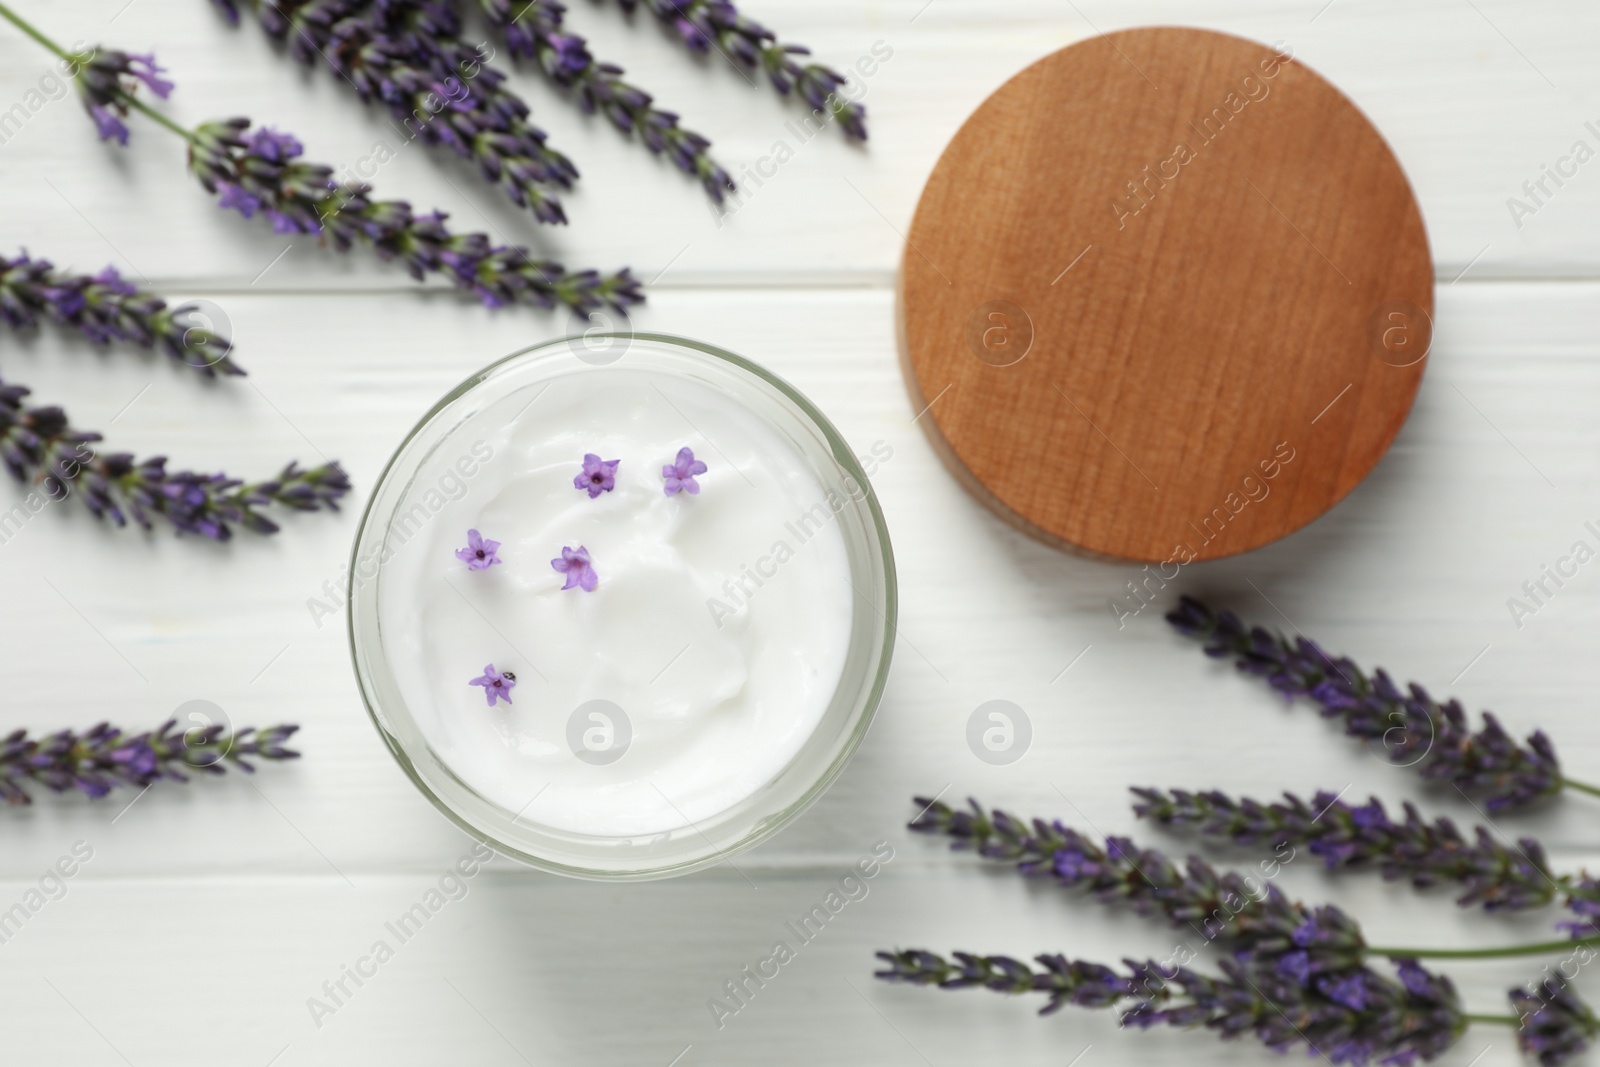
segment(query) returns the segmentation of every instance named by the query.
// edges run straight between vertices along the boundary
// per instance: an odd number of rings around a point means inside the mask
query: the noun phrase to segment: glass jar
[[[544,343],[510,355],[468,378],[442,398],[406,436],[385,469],[362,518],[352,554],[347,607],[352,654],[361,695],[376,726],[400,766],[428,799],[463,830],[503,853],[547,871],[592,879],[633,880],[673,876],[710,866],[764,841],[805,810],[836,778],[864,736],[882,696],[894,646],[897,599],[894,560],[883,516],[861,462],[823,414],[793,387],[756,364],[708,345],[662,334],[594,334]],[[562,790],[577,789],[590,765],[605,764],[611,782],[628,761],[589,752],[571,731],[573,751],[544,757],[566,762],[529,766],[529,803],[518,809],[472,785],[430,735],[441,719],[432,696],[415,684],[415,636],[398,637],[410,606],[400,557],[420,536],[454,464],[471,452],[471,439],[487,425],[539,426],[517,421],[548,388],[558,385],[565,396],[590,396],[603,407],[609,384],[626,381],[657,381],[664,402],[675,389],[711,391],[729,411],[759,423],[764,439],[780,441],[798,471],[822,488],[847,568],[849,630],[837,683],[815,726],[782,765],[731,806],[646,831],[616,832],[593,826],[581,832],[541,817],[538,796],[560,773]],[[613,723],[589,713],[605,738]],[[523,713],[535,690],[522,691]],[[552,777],[540,788],[541,765]],[[567,718],[564,706],[550,713]]]

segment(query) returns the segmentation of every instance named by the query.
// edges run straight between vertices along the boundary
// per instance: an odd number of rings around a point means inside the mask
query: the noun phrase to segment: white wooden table
[[[905,946],[1110,959],[1170,950],[1170,932],[960,857],[904,829],[913,792],[968,796],[1114,833],[1133,829],[1127,785],[1213,786],[1250,794],[1346,787],[1476,822],[1474,811],[1350,745],[1303,707],[1291,710],[1173,636],[1151,609],[1120,631],[1108,606],[1135,568],[1072,559],[1015,534],[956,487],[913,424],[893,345],[892,282],[903,230],[939,149],[983,97],[1031,60],[1104,29],[1178,21],[1278,41],[1345,89],[1387,135],[1415,183],[1438,261],[1438,337],[1417,406],[1391,454],[1347,501],[1297,536],[1242,558],[1188,569],[1179,584],[1274,624],[1282,613],[1329,646],[1500,713],[1519,734],[1544,726],[1575,773],[1600,775],[1600,722],[1593,716],[1600,568],[1591,565],[1519,629],[1505,603],[1600,517],[1600,162],[1589,163],[1519,228],[1505,203],[1600,119],[1599,8],[1571,0],[1209,0],[749,0],[749,12],[842,67],[885,41],[895,54],[867,83],[873,142],[862,152],[831,133],[807,144],[719,228],[697,187],[523,73],[515,78],[555,142],[584,169],[567,230],[541,229],[439,152],[405,149],[374,178],[378,189],[585,266],[630,265],[653,285],[636,325],[706,339],[764,362],[812,396],[861,450],[882,439],[894,450],[876,481],[896,542],[904,620],[888,696],[867,742],[829,795],[776,839],[729,867],[665,883],[600,887],[494,862],[330,1015],[314,1021],[307,1002],[368,951],[471,845],[418,795],[379,743],[356,696],[342,625],[315,625],[306,601],[341,571],[361,502],[399,436],[443,390],[492,358],[564,330],[564,316],[486,310],[357,255],[341,258],[216,209],[184,173],[178,143],[141,120],[126,151],[99,144],[74,98],[48,104],[0,152],[7,206],[3,242],[84,270],[110,263],[169,298],[207,297],[225,310],[250,378],[211,383],[125,347],[99,353],[55,330],[5,339],[0,371],[128,450],[258,477],[289,459],[340,458],[359,488],[344,514],[291,519],[281,536],[217,546],[104,528],[73,507],[51,508],[0,549],[4,728],[157,724],[184,700],[214,700],[237,724],[303,723],[299,763],[94,803],[56,796],[1,815],[0,908],[9,907],[80,840],[94,857],[0,951],[0,1017],[8,1062],[86,1064],[1063,1064],[1261,1062],[1271,1054],[1183,1033],[1118,1034],[1111,1016],[1070,1010],[1041,1021],[1036,1002],[885,986],[871,979],[873,949]],[[238,113],[297,132],[313,159],[352,165],[392,132],[324,71],[295,68],[252,25],[231,32],[202,0],[24,0],[19,6],[56,37],[157,52],[179,86],[169,110],[185,123]],[[693,65],[649,23],[629,29],[615,9],[576,3],[570,22],[739,167],[769,153],[798,113],[721,64]],[[1378,942],[1492,942],[1547,935],[1554,914],[1488,920],[1369,877],[1328,879],[1308,861],[1285,870],[1286,889],[1348,906]],[[895,851],[882,875],[720,1030],[707,1004],[879,840]],[[1540,834],[1562,869],[1600,860],[1600,807],[1569,798],[1503,828]],[[1033,721],[1033,747],[1019,763],[989,767],[967,750],[967,716],[988,699],[1016,701]],[[1474,1011],[1504,1011],[1504,989],[1538,970],[1526,963],[1450,967]],[[18,100],[49,65],[42,51],[0,26],[0,106]],[[1446,1062],[1514,1063],[1509,1032],[1473,1030]]]

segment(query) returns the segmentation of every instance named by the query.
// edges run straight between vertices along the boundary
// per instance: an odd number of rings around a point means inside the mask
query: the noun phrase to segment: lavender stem
[[[189,142],[194,143],[197,138],[197,134],[177,123],[161,112],[128,93],[117,90],[117,97],[130,108],[139,112]]]
[[[0,16],[10,22],[31,38],[61,59],[69,61],[72,57],[44,34],[5,5],[0,2]]]
[[[10,22],[28,36],[65,62],[71,64],[81,60],[82,56],[69,53],[31,24],[12,11],[7,5],[0,3],[0,17]],[[113,92],[123,104],[146,115],[180,136],[193,140],[193,134],[162,114],[126,92],[117,89]]]
[[[1482,960],[1565,953],[1577,947],[1600,945],[1600,934],[1587,937],[1538,942],[1500,948],[1474,949],[1457,949],[1366,946],[1366,952],[1391,959],[1437,959]]]

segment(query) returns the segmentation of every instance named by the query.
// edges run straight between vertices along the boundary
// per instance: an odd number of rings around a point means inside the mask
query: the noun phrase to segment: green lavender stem
[[[1579,947],[1600,945],[1600,934],[1586,937],[1537,942],[1498,948],[1469,949],[1416,948],[1400,947],[1366,946],[1368,955],[1380,956],[1392,959],[1451,959],[1464,960],[1509,958],[1560,953]]]
[[[63,60],[71,61],[73,57],[40,31],[11,10],[7,6],[0,2],[0,16],[10,22],[35,41]]]
[[[68,52],[5,4],[0,2],[0,17],[11,23],[33,40],[64,61],[70,63],[82,58]],[[122,103],[146,116],[187,141],[192,142],[195,137],[194,133],[178,124],[158,110],[149,106],[132,95],[118,91],[117,96]]]

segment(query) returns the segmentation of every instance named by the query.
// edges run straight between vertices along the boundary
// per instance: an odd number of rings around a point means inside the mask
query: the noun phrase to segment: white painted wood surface
[[[71,508],[49,508],[0,550],[2,727],[156,723],[185,699],[215,700],[237,723],[302,722],[305,760],[246,778],[154,788],[133,807],[58,797],[4,815],[0,907],[8,907],[79,840],[94,857],[0,952],[0,1010],[8,1059],[16,1063],[1067,1064],[1262,1062],[1270,1054],[1183,1034],[1117,1034],[1111,1018],[1071,1011],[1040,1021],[1027,1001],[884,987],[870,980],[875,947],[912,946],[1110,958],[1169,947],[1169,932],[978,865],[904,831],[912,793],[945,791],[1114,832],[1131,829],[1127,784],[1213,786],[1255,794],[1347,786],[1475,822],[1475,812],[1350,746],[1322,723],[1203,659],[1148,610],[1121,631],[1108,607],[1133,568],[1070,559],[1016,535],[947,478],[912,420],[893,352],[891,283],[902,231],[941,145],[984,95],[1031,60],[1100,29],[1180,21],[1278,41],[1342,86],[1388,135],[1416,184],[1439,263],[1438,337],[1418,405],[1390,456],[1353,496],[1310,529],[1244,558],[1191,568],[1179,582],[1273,624],[1280,612],[1328,645],[1498,712],[1519,733],[1545,726],[1575,774],[1600,775],[1600,727],[1593,715],[1600,572],[1590,566],[1519,629],[1505,603],[1600,517],[1600,163],[1591,164],[1518,229],[1505,203],[1599,118],[1592,5],[1500,0],[1184,0],[749,0],[749,12],[842,66],[884,40],[895,55],[870,81],[871,148],[819,137],[719,228],[693,185],[519,74],[540,121],[585,171],[566,230],[537,229],[454,161],[411,147],[374,178],[381,195],[403,196],[586,266],[631,264],[654,285],[638,325],[704,338],[764,362],[812,395],[854,444],[893,446],[877,484],[896,541],[904,622],[888,697],[857,760],[812,811],[762,849],[729,868],[666,883],[607,888],[494,863],[319,1028],[306,1007],[470,846],[418,796],[377,741],[355,694],[341,626],[316,627],[305,604],[342,566],[361,499],[399,436],[440,392],[489,359],[563,330],[561,316],[488,312],[357,256],[339,259],[216,210],[182,173],[180,146],[144,122],[126,153],[97,143],[73,99],[48,104],[0,152],[8,208],[3,242],[85,269],[111,262],[169,297],[205,296],[226,309],[249,379],[206,384],[138,351],[93,351],[55,332],[5,340],[0,370],[124,448],[256,476],[291,458],[340,457],[360,489],[346,514],[290,519],[282,536],[214,546],[103,528]],[[352,164],[389,132],[323,71],[292,68],[252,26],[231,32],[198,0],[65,0],[20,5],[53,35],[137,50],[154,46],[179,85],[170,109],[185,122],[239,112],[297,132],[314,158]],[[581,2],[571,21],[739,167],[767,153],[796,112],[715,63],[698,70],[653,28]],[[1285,871],[1287,889],[1352,909],[1374,940],[1451,944],[1544,935],[1553,916],[1485,920],[1371,879],[1328,879],[1305,861]],[[878,840],[896,857],[848,909],[719,1031],[705,1005]],[[1018,702],[1034,723],[1033,749],[1008,768],[979,763],[963,740],[971,710],[995,697]],[[1596,806],[1575,798],[1503,828],[1540,834],[1561,867],[1600,862]],[[0,106],[18,100],[48,67],[44,54],[0,26]],[[1474,1010],[1502,1011],[1504,989],[1538,969],[1527,963],[1451,967]],[[1513,1063],[1509,1033],[1473,1031],[1447,1062]]]

